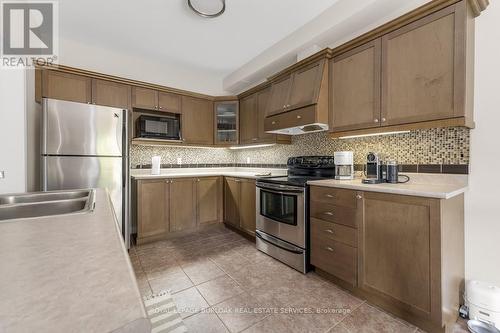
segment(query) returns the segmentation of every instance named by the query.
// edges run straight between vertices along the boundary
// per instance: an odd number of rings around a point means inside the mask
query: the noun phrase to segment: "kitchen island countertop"
[[[89,213],[12,220],[0,222],[0,332],[151,332],[151,326],[146,313],[131,264],[126,250],[106,191],[98,189],[96,193],[95,210]]]

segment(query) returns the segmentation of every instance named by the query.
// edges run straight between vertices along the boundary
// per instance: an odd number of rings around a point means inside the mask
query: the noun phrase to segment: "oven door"
[[[292,186],[271,184],[269,183],[257,182],[256,201],[256,229],[302,248],[306,248],[305,207],[305,188]]]

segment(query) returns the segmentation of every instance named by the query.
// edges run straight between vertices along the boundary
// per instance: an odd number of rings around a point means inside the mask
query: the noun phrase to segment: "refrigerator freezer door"
[[[42,155],[78,155],[121,156],[123,153],[122,147],[123,141],[122,137],[124,112],[127,112],[121,109],[88,104],[48,99],[44,99],[43,104],[43,120]]]
[[[43,180],[43,190],[47,191],[52,190],[99,188],[106,188],[110,195],[117,219],[119,225],[123,232],[122,220],[123,212],[122,202],[123,198],[123,186],[122,165],[123,161],[121,157],[88,157],[66,156],[42,156]]]

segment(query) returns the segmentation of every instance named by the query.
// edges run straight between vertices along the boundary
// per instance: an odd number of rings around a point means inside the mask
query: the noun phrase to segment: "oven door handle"
[[[268,188],[258,187],[263,191],[264,191],[277,194],[286,195],[290,195],[299,196],[303,194],[303,191],[290,191],[292,190],[281,191],[275,190]]]
[[[268,190],[272,190],[277,192],[275,193],[304,193],[304,188],[295,187],[283,186],[274,186],[257,182],[256,186],[261,189]]]
[[[303,254],[304,250],[302,249],[282,241],[274,237],[268,235],[258,230],[256,230],[256,237],[257,237],[263,241],[279,248],[286,251],[296,254]]]

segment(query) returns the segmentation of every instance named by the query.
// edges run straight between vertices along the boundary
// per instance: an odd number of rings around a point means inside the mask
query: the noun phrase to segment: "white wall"
[[[500,46],[498,35],[500,28],[500,4],[496,1],[492,1],[489,7],[476,19],[475,74],[475,116],[476,128],[471,131],[471,147],[470,184],[469,191],[466,196],[465,246],[466,254],[466,278],[488,281],[500,287],[500,197],[499,193],[500,185],[497,169],[500,164],[500,109]]]
[[[26,74],[24,69],[8,69],[0,68],[0,171],[5,171],[5,178],[0,180],[0,193],[18,192],[22,192],[26,191],[26,131],[25,108]]]

